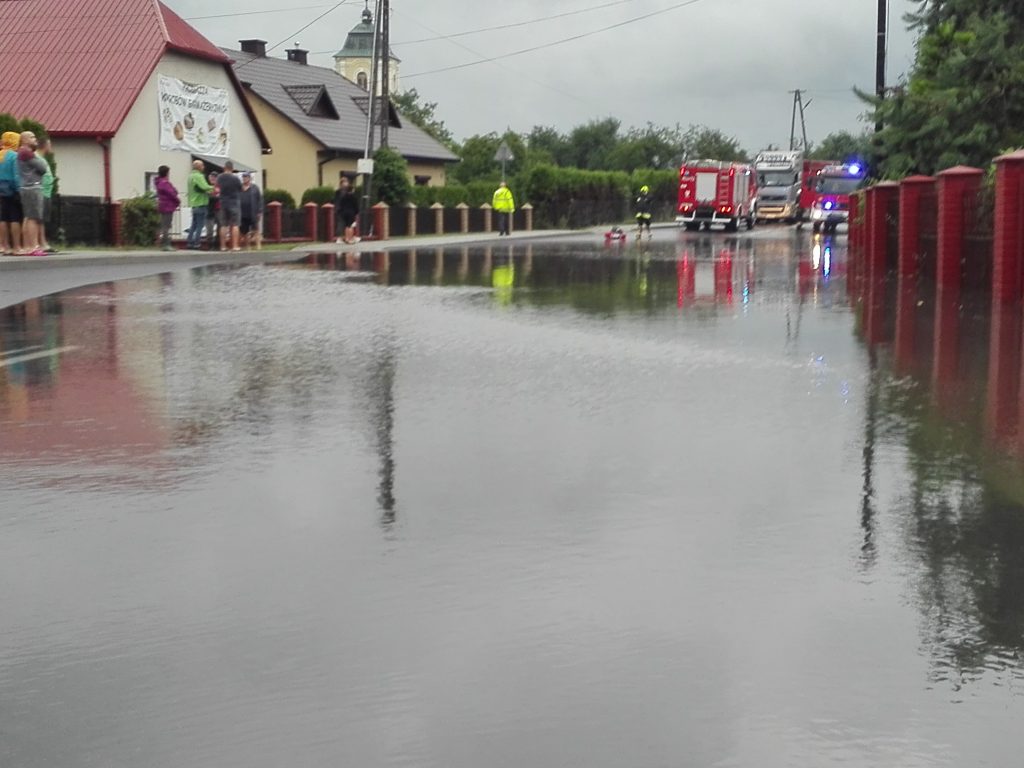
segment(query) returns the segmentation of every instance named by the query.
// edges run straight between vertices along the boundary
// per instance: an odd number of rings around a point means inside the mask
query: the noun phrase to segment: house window
[[[364,90],[368,90],[368,81],[367,74],[363,71],[357,72],[357,85]]]

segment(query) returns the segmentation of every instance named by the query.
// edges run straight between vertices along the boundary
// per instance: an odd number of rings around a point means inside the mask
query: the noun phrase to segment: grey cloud
[[[444,73],[402,79],[403,88],[415,87],[426,100],[438,102],[438,114],[459,137],[507,128],[526,131],[535,125],[551,125],[563,131],[594,118],[614,116],[626,126],[702,123],[738,137],[748,151],[788,140],[793,88],[802,88],[813,101],[807,112],[808,136],[815,141],[836,130],[863,128],[863,106],[850,90],[854,84],[871,91],[874,84],[875,2],[846,6],[840,16],[830,4],[808,0],[700,0],[695,4],[606,32],[532,53]],[[544,0],[524,0],[504,6],[472,0],[433,0],[428,4],[392,0],[392,39],[403,76],[477,60],[471,51],[493,56],[569,37],[674,5],[677,0],[634,0],[592,12],[501,31],[415,44],[408,41],[525,20],[600,5],[610,0],[576,0],[554,3]],[[325,11],[329,6],[191,22],[217,45],[234,46],[240,38],[261,37],[275,44]],[[280,56],[296,40],[312,52],[311,63],[330,67],[331,53],[341,46],[348,30],[359,21],[363,0],[350,0],[310,28],[290,38],[273,53]],[[909,69],[914,44],[900,17],[915,4],[906,0],[892,0],[888,82]],[[164,0],[184,18],[275,8],[269,1],[225,0],[213,7],[205,0]]]

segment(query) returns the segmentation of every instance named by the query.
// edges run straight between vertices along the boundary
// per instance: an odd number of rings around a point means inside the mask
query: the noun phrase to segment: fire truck
[[[681,168],[676,221],[692,232],[702,226],[709,230],[712,224],[723,224],[726,231],[736,231],[741,220],[745,223],[747,230],[753,228],[756,216],[757,194],[756,177],[750,165],[716,160],[687,161]]]
[[[837,160],[804,160],[802,174],[802,186],[800,196],[801,220],[809,219],[815,196],[815,185],[818,172],[825,167],[842,164]]]
[[[866,177],[866,169],[858,163],[829,165],[819,170],[815,176],[814,189],[814,200],[811,210],[811,219],[814,232],[834,232],[839,224],[848,222],[850,194],[858,189],[863,183]]]
[[[801,178],[804,164],[803,153],[798,150],[785,151],[775,150],[764,150],[755,157],[754,166],[757,176],[758,197],[757,204],[757,220],[762,221],[783,221],[791,223],[799,219],[801,213],[800,200],[802,189]]]

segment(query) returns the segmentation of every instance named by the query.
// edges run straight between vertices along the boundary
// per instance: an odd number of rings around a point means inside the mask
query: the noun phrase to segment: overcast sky
[[[392,49],[400,59],[400,87],[417,89],[426,100],[438,103],[437,112],[458,138],[510,128],[524,133],[536,125],[550,125],[563,132],[592,119],[612,116],[629,126],[706,124],[737,138],[751,152],[771,143],[788,146],[793,88],[805,89],[807,132],[813,142],[836,130],[861,130],[863,106],[849,90],[854,85],[874,90],[876,0],[688,0],[517,0],[505,3],[482,0],[392,0]],[[349,30],[359,22],[365,0],[347,0],[331,11],[336,2],[294,0],[289,9],[272,0],[163,0],[217,45],[236,47],[239,39],[257,37],[277,46],[270,54],[280,56],[296,42],[311,52],[310,63],[330,67]],[[913,41],[901,17],[916,4],[908,0],[890,0],[890,32],[887,82],[894,83],[912,63]],[[489,62],[483,60],[538,46],[542,49]],[[420,74],[474,62],[472,66],[431,74]],[[327,15],[302,32],[301,28],[327,11]],[[499,25],[516,25],[501,30],[479,31]]]

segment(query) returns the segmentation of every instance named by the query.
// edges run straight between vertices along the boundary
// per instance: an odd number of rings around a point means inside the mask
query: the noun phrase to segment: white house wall
[[[262,148],[258,135],[223,65],[167,51],[156,67],[112,142],[112,198],[116,200],[135,196],[143,192],[147,172],[155,172],[160,165],[169,165],[171,180],[180,191],[184,190],[185,182],[191,169],[192,156],[190,152],[179,150],[165,151],[160,149],[157,83],[159,74],[226,90],[229,94],[231,134],[230,151],[231,159],[262,172]],[[101,161],[98,187],[95,196],[102,196],[102,165]],[[63,165],[61,173],[63,189]]]
[[[71,139],[53,138],[53,147],[57,164],[56,173],[59,178],[59,191],[61,195],[74,196],[102,197],[104,184],[103,152],[101,146],[92,138]]]

